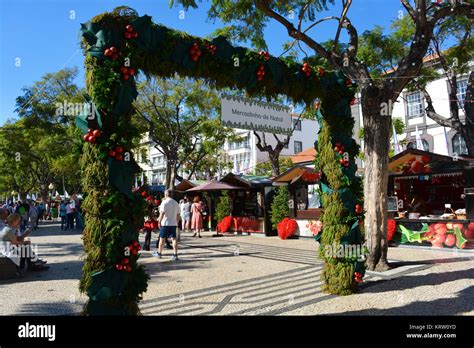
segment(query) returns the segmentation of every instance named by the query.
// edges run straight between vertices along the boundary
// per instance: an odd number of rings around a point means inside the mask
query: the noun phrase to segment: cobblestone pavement
[[[401,248],[389,248],[389,259],[408,261],[410,265],[424,264],[424,267],[390,280],[385,280],[374,275],[365,277],[360,294],[342,297],[334,296],[321,292],[320,273],[323,265],[316,257],[316,243],[312,240],[290,240],[282,241],[275,237],[241,236],[212,237],[207,231],[200,240],[183,233],[179,251],[180,259],[175,262],[171,260],[171,251],[165,249],[163,259],[156,259],[147,251],[142,252],[140,262],[144,264],[151,277],[148,289],[140,306],[143,315],[316,315],[320,314],[357,315],[474,315],[474,254]],[[83,253],[80,231],[62,232],[56,224],[45,224],[33,234],[32,243],[37,244],[40,256],[48,260],[49,270],[41,273],[26,273],[22,279],[0,282],[0,313],[6,315],[77,315],[86,299],[77,289],[81,271]],[[152,246],[157,238],[153,235]]]

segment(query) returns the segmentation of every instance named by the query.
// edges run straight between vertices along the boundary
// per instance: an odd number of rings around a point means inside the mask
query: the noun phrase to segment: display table
[[[438,218],[420,219],[414,219],[397,218],[389,220],[388,240],[396,244],[423,245],[438,248],[474,249],[474,220],[464,219],[442,219]]]

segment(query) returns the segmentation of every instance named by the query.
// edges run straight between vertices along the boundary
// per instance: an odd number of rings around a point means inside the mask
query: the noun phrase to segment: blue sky
[[[79,46],[79,25],[100,13],[111,10],[118,6],[126,5],[135,9],[140,15],[149,14],[155,22],[199,36],[208,35],[223,24],[219,22],[213,23],[206,19],[207,0],[203,0],[200,9],[187,11],[183,20],[179,18],[181,7],[169,8],[169,0],[0,0],[0,126],[9,118],[16,118],[15,110],[15,98],[23,93],[20,88],[31,85],[46,73],[53,72],[65,67],[79,66],[80,72],[77,82],[80,86],[84,86],[83,71],[83,56]],[[391,20],[395,19],[402,8],[399,0],[355,0],[348,16],[360,33],[377,25],[388,27]],[[288,41],[287,33],[280,24],[271,21],[265,33],[271,54],[279,56],[282,52],[282,44]],[[334,25],[329,23],[313,29],[312,37],[323,42],[334,35]],[[319,14],[320,18],[329,15],[338,15],[340,11],[339,1],[334,5],[328,13]],[[71,11],[74,11],[75,18],[71,19]],[[20,66],[15,65],[20,58]]]

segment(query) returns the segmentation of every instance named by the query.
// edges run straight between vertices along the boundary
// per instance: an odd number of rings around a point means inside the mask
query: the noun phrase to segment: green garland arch
[[[323,228],[319,253],[325,262],[323,277],[325,290],[334,294],[349,294],[357,290],[357,283],[364,274],[364,263],[353,256],[328,254],[326,245],[362,245],[363,238],[359,222],[363,216],[358,205],[362,205],[361,180],[355,176],[356,168],[354,158],[358,152],[358,146],[352,138],[353,121],[349,105],[354,97],[355,87],[342,73],[325,71],[307,64],[302,65],[290,59],[272,57],[266,53],[233,46],[223,37],[207,40],[154,24],[149,16],[138,16],[134,10],[120,6],[112,12],[99,15],[81,26],[85,58],[87,93],[96,109],[94,114],[78,117],[76,123],[84,132],[85,142],[81,164],[83,173],[86,219],[83,239],[86,255],[80,289],[90,297],[84,308],[85,315],[101,315],[106,314],[129,315],[139,314],[138,303],[147,288],[148,276],[143,267],[138,265],[138,230],[143,222],[143,190],[132,192],[133,176],[140,170],[130,153],[132,138],[138,135],[136,129],[130,126],[130,119],[133,112],[132,102],[138,96],[134,76],[138,70],[149,76],[171,77],[176,73],[182,76],[203,78],[211,85],[217,88],[227,87],[244,90],[251,96],[273,96],[283,93],[295,102],[303,102],[311,106],[318,98],[321,112],[317,112],[321,127],[317,144],[318,156],[316,164],[321,173],[324,212],[322,216]],[[347,161],[334,148],[337,144],[339,152],[343,148]]]

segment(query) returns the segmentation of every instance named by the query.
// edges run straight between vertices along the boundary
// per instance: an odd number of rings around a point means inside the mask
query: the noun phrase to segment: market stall
[[[230,191],[231,205],[231,215],[232,217],[231,232],[245,232],[253,234],[264,234],[267,236],[273,235],[266,202],[268,202],[272,189],[272,181],[268,178],[263,176],[237,175],[230,173],[220,180],[221,182],[241,188],[237,190]]]
[[[388,239],[392,244],[403,244],[431,246],[437,248],[448,248],[469,249],[474,248],[474,205],[470,201],[469,188],[474,186],[473,177],[473,160],[466,157],[450,157],[414,149],[409,149],[391,158],[389,165],[389,210]]]
[[[298,164],[289,169],[279,176],[273,179],[274,185],[288,185],[289,191],[289,200],[288,202],[290,210],[289,217],[296,220],[298,228],[294,235],[305,237],[312,237],[320,232],[321,228],[319,219],[321,214],[321,202],[319,192],[319,184],[320,176],[319,172],[315,172],[313,165]]]

